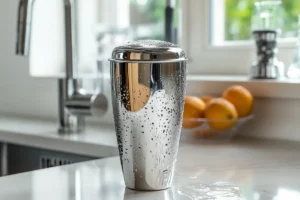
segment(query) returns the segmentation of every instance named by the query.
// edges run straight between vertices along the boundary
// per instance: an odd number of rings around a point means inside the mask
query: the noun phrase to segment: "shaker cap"
[[[157,63],[180,62],[188,60],[186,59],[184,51],[180,47],[175,44],[163,41],[155,40],[141,40],[137,41],[132,41],[125,44],[117,47],[113,50],[112,54],[112,58],[108,60],[115,62],[128,62],[149,63]]]

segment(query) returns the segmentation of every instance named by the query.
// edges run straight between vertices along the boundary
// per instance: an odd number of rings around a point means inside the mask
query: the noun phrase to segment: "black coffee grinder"
[[[280,9],[281,1],[260,1],[255,3],[256,11],[255,15],[252,22],[253,35],[256,43],[256,47],[257,59],[253,64],[251,68],[251,78],[256,79],[277,79],[284,76],[284,64],[278,60],[277,56],[278,50],[277,45],[277,41],[280,34],[279,26],[280,28],[280,21],[276,15]]]

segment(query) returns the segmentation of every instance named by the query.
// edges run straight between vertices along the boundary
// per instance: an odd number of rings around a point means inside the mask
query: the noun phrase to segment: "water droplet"
[[[212,185],[196,184],[182,186],[178,191],[179,194],[187,197],[193,200],[204,199],[209,199],[213,200],[218,199],[241,199],[240,192],[239,188],[235,186],[229,185],[231,184],[221,183],[216,183]]]

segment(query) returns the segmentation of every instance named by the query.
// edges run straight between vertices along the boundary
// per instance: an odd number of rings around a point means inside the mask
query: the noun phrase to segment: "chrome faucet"
[[[66,77],[58,80],[59,104],[59,133],[71,133],[82,132],[85,127],[84,117],[93,115],[102,116],[107,111],[108,105],[108,101],[104,94],[97,93],[95,94],[86,94],[82,87],[82,80],[77,78],[75,72],[77,72],[75,30],[75,14],[76,4],[75,0],[64,0],[65,24],[65,47],[66,61],[65,65],[66,69]],[[17,30],[17,35],[16,54],[25,56],[29,55],[30,47],[32,16],[35,0],[19,0]]]

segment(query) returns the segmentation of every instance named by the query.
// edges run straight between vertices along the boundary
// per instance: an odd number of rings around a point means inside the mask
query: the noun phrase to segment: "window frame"
[[[222,0],[203,0],[199,1],[195,0],[191,0],[187,1],[181,0],[182,11],[183,15],[182,37],[181,44],[186,51],[189,61],[189,71],[194,74],[207,74],[240,75],[245,75],[249,74],[251,64],[256,60],[255,51],[255,45],[253,40],[247,41],[232,41],[217,45],[211,43],[210,33],[214,30],[211,25],[211,16],[213,14],[211,3],[214,1],[224,1]],[[287,69],[290,64],[296,47],[297,39],[295,38],[287,38],[285,39],[280,39],[278,43],[279,52],[278,55],[279,60],[283,61]]]

